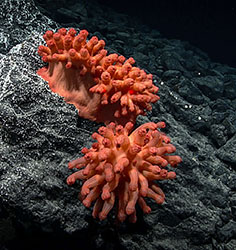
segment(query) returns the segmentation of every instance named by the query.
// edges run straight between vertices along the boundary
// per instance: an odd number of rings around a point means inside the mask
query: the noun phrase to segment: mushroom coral
[[[78,109],[80,117],[107,124],[112,121],[123,125],[129,121],[135,122],[137,115],[145,115],[147,111],[151,110],[151,103],[155,102],[160,98],[156,94],[159,90],[153,83],[151,74],[147,74],[141,68],[131,66],[135,63],[134,58],[125,59],[125,57],[120,55],[114,54],[107,55],[107,50],[104,49],[105,44],[104,40],[100,40],[95,36],[87,41],[88,32],[82,29],[77,36],[76,30],[72,28],[68,31],[64,28],[60,28],[56,33],[47,30],[43,37],[46,42],[47,46],[39,45],[38,52],[44,62],[48,63],[48,66],[40,69],[37,72],[42,78],[48,82],[51,90],[63,97],[65,101],[74,105]]]
[[[116,200],[118,204],[117,213],[117,219],[122,222],[128,215],[131,222],[136,222],[136,204],[137,202],[145,214],[151,211],[145,200],[146,197],[154,199],[159,205],[164,202],[165,196],[162,190],[154,180],[159,180],[172,179],[176,177],[175,172],[166,170],[168,163],[173,167],[181,162],[181,157],[172,154],[177,149],[170,143],[170,139],[162,132],[158,128],[165,128],[165,122],[155,123],[151,122],[142,125],[130,133],[133,127],[133,123],[129,122],[123,127],[112,122],[106,126],[100,127],[97,133],[93,133],[92,138],[96,140],[90,149],[86,148],[81,149],[84,156],[71,161],[68,165],[70,169],[75,168],[80,169],[67,177],[67,183],[70,185],[74,184],[76,180],[82,180],[83,182],[79,197],[82,202],[86,207],[90,207],[93,202],[95,202],[92,214],[94,218],[99,217],[100,220],[104,220],[114,205]]]

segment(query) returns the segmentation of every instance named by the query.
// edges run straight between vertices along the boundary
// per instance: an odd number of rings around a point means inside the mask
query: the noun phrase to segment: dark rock
[[[164,52],[161,56],[161,62],[166,68],[166,70],[174,70],[183,71],[184,69],[182,65],[181,64],[181,59],[179,55],[175,52],[172,53],[168,52]]]
[[[236,135],[234,135],[230,140],[225,143],[225,145],[218,149],[216,154],[221,160],[230,164],[235,167],[236,165],[236,156],[235,158],[236,152],[236,146],[235,148],[236,142]]]
[[[181,80],[178,85],[177,90],[180,95],[190,103],[199,105],[204,103],[204,98],[201,92],[192,82],[187,79],[181,79]]]
[[[228,138],[227,137],[225,134],[226,129],[225,128],[223,125],[219,125],[213,124],[210,129],[211,129],[210,133],[210,137],[211,137],[213,142],[215,143],[217,148],[221,147],[222,146],[226,143]]]
[[[204,77],[194,78],[193,80],[194,84],[196,84],[203,93],[204,95],[208,96],[211,100],[215,100],[219,98],[220,97],[222,97],[224,89],[224,85],[223,81],[222,81],[216,77],[208,76]]]
[[[229,99],[232,100],[236,98],[236,77],[234,76],[231,77],[226,79],[224,79],[224,96]]]
[[[225,225],[221,228],[218,229],[217,234],[219,241],[222,242],[229,240],[231,238],[235,238],[236,236],[236,223],[235,221],[231,221]]]

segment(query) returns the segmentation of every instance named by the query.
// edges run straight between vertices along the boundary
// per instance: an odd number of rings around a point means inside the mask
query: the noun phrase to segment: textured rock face
[[[160,206],[150,202],[152,213],[145,217],[137,210],[138,222],[134,227],[125,222],[120,228],[113,224],[113,213],[106,221],[101,223],[91,219],[90,212],[76,199],[79,186],[67,187],[66,178],[72,172],[66,168],[69,159],[79,157],[78,153],[82,147],[91,147],[90,135],[97,130],[98,125],[89,121],[79,119],[73,106],[64,103],[60,97],[50,91],[46,83],[36,75],[36,70],[43,66],[37,54],[37,46],[42,43],[41,36],[47,29],[55,29],[60,26],[44,16],[39,12],[32,1],[25,1],[23,6],[19,0],[1,1],[0,16],[2,16],[0,34],[1,49],[0,70],[0,231],[0,240],[11,246],[11,241],[30,245],[30,238],[34,239],[35,235],[41,235],[35,242],[47,246],[51,240],[58,247],[64,243],[96,248],[145,249],[169,248],[180,249],[211,249],[215,247],[234,249],[235,244],[235,209],[236,205],[235,149],[236,141],[235,134],[236,130],[235,101],[232,97],[235,93],[234,81],[236,69],[211,62],[205,54],[185,42],[165,39],[158,32],[139,25],[128,17],[103,9],[97,4],[94,9],[88,4],[76,5],[74,13],[79,13],[86,8],[79,22],[67,26],[90,28],[94,35],[103,36],[111,48],[125,55],[134,57],[138,65],[154,75],[154,80],[160,89],[160,100],[148,115],[137,120],[137,127],[145,122],[165,120],[167,127],[165,131],[172,139],[183,162],[176,171],[177,177],[174,182],[168,181],[159,184],[168,198],[166,203]],[[33,237],[23,234],[27,242],[18,237],[22,231],[37,230]],[[68,231],[76,236],[68,237]],[[73,15],[70,22],[77,21]],[[216,93],[217,99],[209,93]],[[213,83],[206,86],[209,79]],[[94,33],[98,29],[102,34]],[[40,233],[47,232],[46,236]]]

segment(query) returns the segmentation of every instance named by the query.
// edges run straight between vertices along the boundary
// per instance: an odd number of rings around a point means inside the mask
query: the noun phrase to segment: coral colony
[[[163,192],[154,180],[172,179],[176,176],[175,172],[169,172],[164,168],[169,164],[175,167],[181,160],[180,156],[166,155],[175,152],[176,148],[171,144],[169,144],[170,140],[166,135],[157,129],[165,127],[165,122],[160,122],[156,124],[151,122],[142,125],[130,133],[133,127],[133,123],[129,122],[123,127],[112,122],[105,127],[100,127],[98,133],[94,133],[91,137],[98,141],[92,145],[91,149],[83,148],[82,152],[85,156],[69,162],[69,168],[74,168],[83,169],[76,172],[68,177],[67,182],[70,186],[77,180],[85,180],[81,190],[80,197],[83,203],[86,207],[90,207],[91,203],[96,200],[93,210],[93,217],[98,217],[102,220],[105,219],[115,203],[115,197],[118,197],[118,210],[117,217],[119,221],[124,221],[129,214],[132,222],[136,222],[136,213],[135,206],[137,201],[144,213],[148,213],[152,210],[145,202],[144,197],[149,197],[155,200],[159,204],[163,203],[165,197]]]
[[[103,122],[107,125],[99,128],[98,132],[93,133],[92,137],[95,141],[90,149],[84,147],[81,152],[84,156],[71,161],[68,165],[70,169],[75,168],[80,169],[67,177],[67,184],[72,185],[77,180],[84,180],[79,197],[83,204],[89,208],[94,201],[92,217],[104,220],[117,202],[117,219],[122,222],[128,217],[131,222],[136,222],[136,202],[140,206],[144,213],[150,213],[151,209],[145,201],[146,197],[152,198],[159,204],[164,203],[165,195],[154,180],[172,179],[176,176],[175,172],[167,172],[166,165],[176,166],[182,159],[175,155],[169,155],[175,152],[176,148],[170,143],[170,139],[158,129],[166,127],[164,122],[143,124],[132,132],[137,115],[145,115],[147,111],[151,110],[151,103],[155,103],[159,98],[156,94],[159,90],[153,83],[151,74],[147,74],[137,67],[132,66],[135,62],[133,58],[125,59],[125,57],[114,54],[107,55],[107,50],[103,49],[106,43],[94,36],[87,41],[88,32],[82,29],[77,36],[75,29],[67,30],[63,28],[54,33],[48,30],[43,37],[46,42],[47,46],[39,46],[38,52],[44,62],[48,62],[48,67],[40,68],[37,73],[48,82],[51,90],[63,97],[65,101],[74,105],[78,110],[80,116],[84,118],[99,122]]]
[[[94,36],[87,42],[86,40],[89,33],[85,30],[81,30],[77,37],[74,29],[67,30],[63,28],[56,33],[48,31],[43,36],[48,46],[39,46],[38,51],[43,61],[49,63],[48,68],[41,68],[37,73],[48,82],[51,90],[64,98],[66,102],[73,104],[79,111],[79,115],[84,118],[99,122],[107,123],[111,121],[117,121],[120,125],[130,121],[135,122],[137,115],[146,115],[146,111],[151,110],[151,103],[156,102],[159,98],[156,94],[159,88],[153,85],[151,74],[147,74],[142,70],[136,67],[131,67],[135,62],[133,58],[125,59],[125,57],[114,54],[107,55],[107,50],[104,49],[105,42]]]

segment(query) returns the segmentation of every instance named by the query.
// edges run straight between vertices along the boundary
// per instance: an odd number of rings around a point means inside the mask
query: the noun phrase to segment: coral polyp
[[[151,122],[142,125],[132,132],[133,123],[129,122],[124,126],[116,124],[112,122],[106,126],[100,127],[98,131],[92,134],[92,138],[96,140],[90,149],[86,148],[81,149],[84,156],[71,161],[68,165],[70,169],[75,168],[80,169],[67,177],[67,182],[70,186],[78,180],[82,180],[83,184],[79,195],[80,199],[85,206],[89,207],[94,203],[92,216],[104,220],[115,204],[116,199],[118,204],[117,211],[117,219],[122,222],[128,217],[131,222],[136,222],[136,203],[138,203],[144,213],[150,213],[151,209],[147,204],[145,199],[150,198],[160,205],[165,201],[165,194],[155,181],[159,180],[172,179],[176,177],[175,172],[166,170],[168,164],[174,167],[181,162],[181,157],[172,154],[177,149],[170,142],[170,138],[158,129],[166,127],[164,122],[155,123]]]

